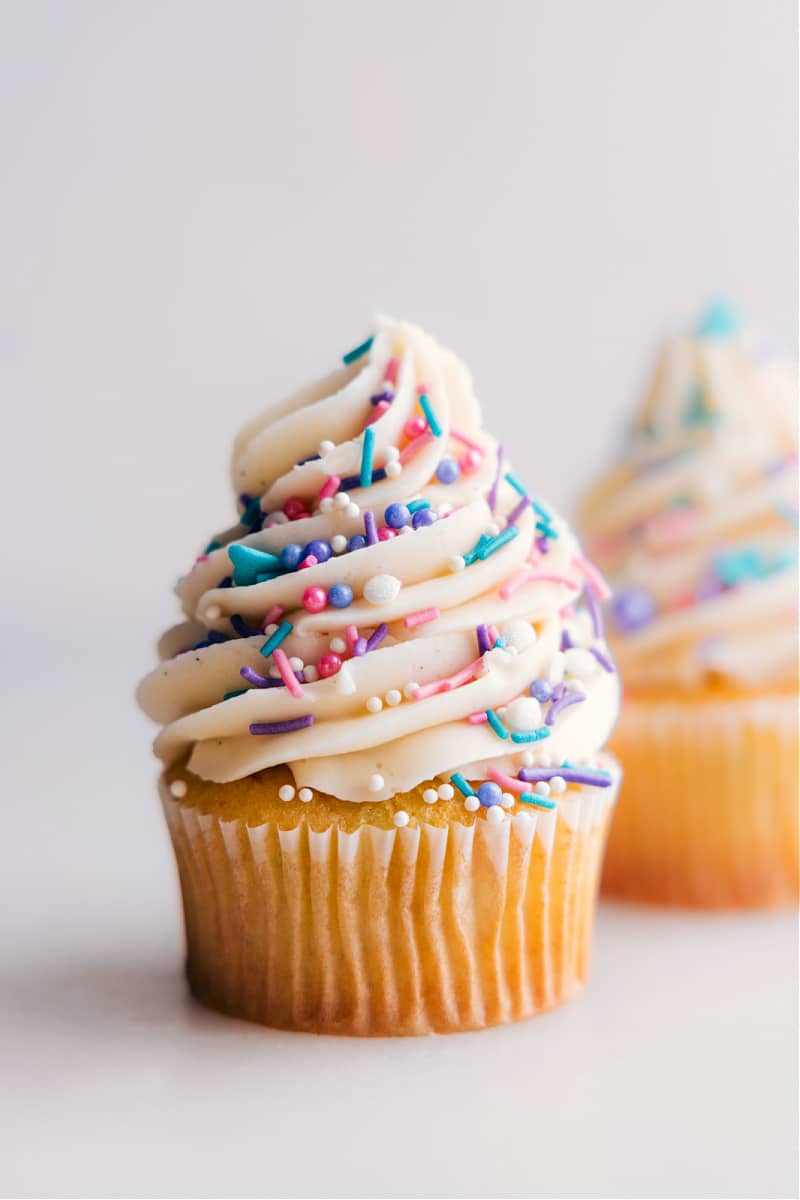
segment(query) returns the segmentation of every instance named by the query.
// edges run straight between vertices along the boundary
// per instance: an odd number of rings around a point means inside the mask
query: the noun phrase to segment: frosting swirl
[[[245,427],[235,441],[232,469],[242,511],[238,524],[215,537],[176,589],[187,619],[160,639],[160,666],[141,683],[137,697],[147,713],[163,725],[155,750],[167,765],[188,753],[190,771],[221,783],[285,762],[298,784],[351,801],[381,801],[445,772],[515,771],[532,742],[544,741],[555,758],[584,759],[602,747],[617,715],[618,682],[603,635],[599,603],[605,588],[563,520],[526,492],[498,444],[483,429],[469,373],[456,357],[414,326],[379,318],[373,336],[349,355],[340,369],[276,405]]]
[[[634,689],[691,688],[715,681],[741,689],[791,685],[796,679],[797,387],[793,368],[762,352],[740,331],[731,311],[719,305],[708,311],[695,335],[675,337],[663,352],[619,465],[593,487],[583,500],[578,522],[593,555],[613,580],[615,590],[613,644],[626,683]]]

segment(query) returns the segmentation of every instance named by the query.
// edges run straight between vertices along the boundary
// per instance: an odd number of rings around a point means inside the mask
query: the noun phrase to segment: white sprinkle
[[[393,461],[399,458],[400,450],[395,446],[391,445],[386,447],[384,454],[387,462]]]
[[[269,515],[268,521],[273,525],[280,525],[288,523],[289,519],[282,511],[279,510]]]
[[[348,664],[345,662],[335,676],[336,683],[335,687],[338,695],[351,695],[355,693],[357,688]]]
[[[278,793],[280,800],[286,802],[293,800],[296,794],[294,786],[286,784],[280,787]]]
[[[268,673],[271,678],[277,679],[281,677],[280,671],[277,666],[271,666]]]
[[[172,796],[176,798],[183,798],[187,793],[188,787],[185,781],[179,779],[171,782],[169,786],[169,790]]]
[[[413,525],[403,525],[399,531],[400,535],[405,535],[410,534],[414,532]]]
[[[384,789],[385,783],[384,777],[380,773],[376,773],[370,776],[368,784],[369,790],[372,792],[378,792]]]
[[[269,638],[278,628],[277,624],[271,623],[265,627],[263,631],[266,637]]]
[[[303,669],[305,680],[308,683],[312,683],[318,681],[319,675],[317,668],[312,665],[306,665]]]
[[[383,707],[383,702],[379,696],[373,695],[367,699],[366,704],[367,711],[374,714],[380,712]]]
[[[306,803],[310,802],[313,797],[313,793],[311,789],[304,787],[299,790],[298,796],[301,802]]]
[[[222,616],[222,610],[220,606],[216,604],[210,604],[205,611],[205,620],[210,621],[216,621]]]
[[[565,670],[571,675],[579,679],[588,679],[595,675],[600,668],[598,661],[588,650],[577,647],[568,648],[563,654]]]
[[[397,478],[402,473],[403,467],[399,461],[395,460],[391,460],[386,463],[385,469],[386,475],[389,479]]]
[[[448,564],[449,569],[453,572],[459,572],[465,569],[466,565],[464,557],[460,555],[456,555],[449,559]]]
[[[335,444],[332,440],[325,439],[319,443],[318,451],[321,457],[323,457],[335,449]]]
[[[380,605],[393,601],[399,593],[402,585],[400,580],[390,574],[380,574],[370,578],[364,586],[363,594],[368,603],[375,605]]]
[[[348,504],[346,511],[346,515],[352,518],[357,518],[360,516],[361,510],[358,505],[353,502]]]
[[[499,526],[493,522],[488,525],[486,532],[489,536],[494,537],[498,535],[500,531]]]
[[[337,534],[332,537],[330,544],[332,549],[335,554],[340,554],[346,551],[347,547],[347,538],[341,534]]]
[[[343,639],[345,638],[335,637],[330,640],[330,647],[334,654],[345,654],[347,651],[347,642]]]
[[[554,795],[558,795],[564,793],[567,787],[567,784],[564,778],[560,776],[553,776],[550,782],[550,789]]]
[[[565,665],[564,658],[564,653],[560,651],[556,651],[552,657],[547,672],[547,681],[553,686],[563,681],[564,676]]]
[[[476,812],[480,807],[480,802],[477,796],[466,796],[464,802],[464,807],[470,812]]]
[[[332,511],[334,506],[333,501],[333,497],[327,496],[320,500],[318,507],[320,513],[327,513]]]
[[[526,749],[521,756],[521,763],[523,767],[531,767],[534,762],[534,756],[532,752]]]
[[[346,509],[351,501],[348,493],[340,491],[333,496],[334,508],[341,509]]]
[[[506,792],[502,795],[501,801],[502,807],[505,809],[513,808],[515,803],[515,799],[513,794]]]
[[[546,781],[539,781],[535,783],[533,790],[538,796],[548,796],[550,793],[550,784]]]
[[[391,707],[394,707],[400,704],[403,698],[401,692],[397,689],[390,689],[385,696],[385,703]]]
[[[486,817],[487,821],[492,824],[498,824],[505,820],[505,813],[500,805],[493,805],[487,810]]]
[[[521,652],[527,649],[537,641],[536,631],[529,622],[520,618],[515,618],[505,622],[502,626],[500,631],[507,645],[515,648]]]
[[[551,754],[545,751],[537,753],[536,760],[536,764],[543,767],[549,767],[553,765],[553,760]]]
[[[452,800],[455,794],[453,786],[448,783],[438,786],[438,792],[439,798],[446,801]]]
[[[405,685],[403,690],[406,697],[407,698],[412,700],[420,686],[418,682],[414,681],[410,681]]]
[[[541,723],[542,716],[541,707],[538,701],[531,697],[522,697],[510,702],[503,715],[504,722],[512,732],[536,729]]]
[[[423,801],[427,804],[431,805],[436,803],[439,797],[436,789],[428,788],[423,791]]]
[[[302,671],[304,667],[304,659],[293,656],[288,659],[291,669],[296,672]]]
[[[401,810],[395,813],[393,819],[394,825],[399,828],[405,827],[409,822],[409,816],[407,812]]]

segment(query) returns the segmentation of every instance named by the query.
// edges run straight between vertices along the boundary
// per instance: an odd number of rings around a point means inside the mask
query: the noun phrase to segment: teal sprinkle
[[[519,801],[545,809],[551,810],[556,808],[556,802],[532,792],[519,794],[517,798]]]
[[[360,487],[365,488],[371,486],[372,482],[374,449],[375,439],[375,432],[374,428],[370,426],[364,430],[360,474]]]
[[[722,300],[716,300],[709,305],[696,327],[696,332],[699,337],[711,338],[716,337],[725,338],[734,337],[741,331],[741,321],[738,313],[732,305]]]
[[[502,637],[498,637],[495,641],[494,648],[498,648],[503,649],[506,647],[506,640]]]
[[[487,535],[482,535],[474,547],[463,556],[464,557],[465,565],[469,566],[476,560],[484,546],[491,540]]]
[[[349,365],[370,351],[374,341],[374,334],[360,344],[343,355],[342,360],[345,365]]]
[[[234,569],[233,576],[233,581],[236,586],[247,586],[256,582],[259,573],[268,572],[281,567],[280,559],[274,555],[248,546],[235,544],[228,547],[228,554]]]
[[[261,497],[252,497],[245,507],[240,518],[240,524],[248,527],[254,525],[262,515],[261,504]]]
[[[230,699],[244,694],[249,689],[239,689],[230,691],[224,694],[223,698],[224,702]]]
[[[717,420],[717,415],[709,405],[706,389],[701,383],[695,383],[691,390],[688,402],[683,414],[683,423],[688,426],[700,426],[712,424]]]
[[[511,738],[516,743],[527,743],[539,741],[549,737],[551,732],[550,728],[546,726],[541,726],[536,729],[528,731],[521,731],[512,733]]]
[[[528,497],[528,493],[524,483],[521,482],[516,476],[513,471],[506,471],[506,483],[510,483],[515,492],[519,492],[520,496],[524,496],[526,500]]]
[[[510,734],[497,715],[493,710],[486,710],[486,714],[489,724],[496,735],[503,740],[507,740]]]
[[[293,629],[292,623],[285,621],[280,624],[276,631],[265,641],[260,650],[260,654],[266,658],[277,648],[279,647]]]
[[[477,555],[482,561],[489,557],[512,540],[518,535],[519,531],[517,525],[510,525],[495,537],[489,539],[481,548],[477,548]]]
[[[221,548],[221,544],[218,540],[212,539],[205,548],[203,552],[205,554],[210,554],[214,551]]]
[[[419,403],[425,416],[431,431],[435,437],[441,437],[443,432],[442,426],[432,408],[428,396],[421,392],[418,398]]]
[[[276,578],[278,578],[281,572],[264,572],[256,575],[256,583],[262,583],[271,581]]]
[[[534,510],[541,520],[547,524],[551,524],[553,517],[541,503],[534,499],[531,502]]]
[[[431,504],[430,500],[422,498],[408,502],[406,506],[411,514],[421,510],[430,508]]]
[[[796,559],[795,552],[788,550],[774,558],[768,560],[759,548],[750,546],[734,550],[718,555],[713,562],[713,569],[718,578],[725,586],[733,587],[743,582],[765,578],[791,566]]]
[[[548,524],[542,521],[538,521],[535,526],[536,530],[543,536],[551,540],[556,540],[558,537],[558,533]]]
[[[451,775],[451,781],[465,797],[477,795],[476,794],[468,783],[460,773],[455,773]]]

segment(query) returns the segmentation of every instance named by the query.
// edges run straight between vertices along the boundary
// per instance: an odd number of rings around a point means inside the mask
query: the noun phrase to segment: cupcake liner
[[[659,701],[635,699],[626,701],[611,747],[624,767],[625,780],[609,840],[602,885],[605,894],[657,903],[712,907],[768,908],[798,903],[798,720],[796,695],[777,694],[755,698],[737,697]]]
[[[364,825],[349,833],[332,824],[323,830],[313,829],[305,808],[291,830],[271,820],[251,827],[240,819],[224,820],[171,797],[162,781],[161,791],[178,866],[186,923],[188,979],[195,996],[212,1007],[268,1025],[317,1032],[361,1035],[418,1034],[474,1029],[535,1015],[567,999],[586,978],[600,865],[615,788],[572,790],[559,799],[558,812],[518,811],[496,826],[483,819],[435,825],[422,822],[398,829]]]

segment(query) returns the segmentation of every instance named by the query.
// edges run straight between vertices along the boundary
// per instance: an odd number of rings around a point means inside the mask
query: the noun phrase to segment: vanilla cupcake
[[[473,1029],[533,1015],[565,1000],[586,979],[599,869],[618,779],[617,767],[602,751],[618,709],[618,680],[601,628],[605,586],[559,515],[525,490],[503,450],[484,430],[468,372],[452,354],[411,325],[383,319],[337,370],[253,420],[236,439],[232,473],[241,513],[233,527],[214,537],[177,588],[186,620],[161,638],[159,666],[139,685],[140,704],[162,727],[155,748],[165,767],[161,791],[178,865],[185,913],[189,983],[199,999],[231,1014],[286,1028],[349,1034],[415,1034]]]
[[[719,304],[709,311],[695,335],[675,338],[665,350],[619,466],[588,492],[578,522],[592,552],[616,587],[610,638],[625,685],[625,700],[614,744],[626,776],[607,856],[603,888],[612,894],[659,902],[705,906],[771,907],[798,900],[797,797],[797,392],[795,372],[742,335],[732,311]]]

